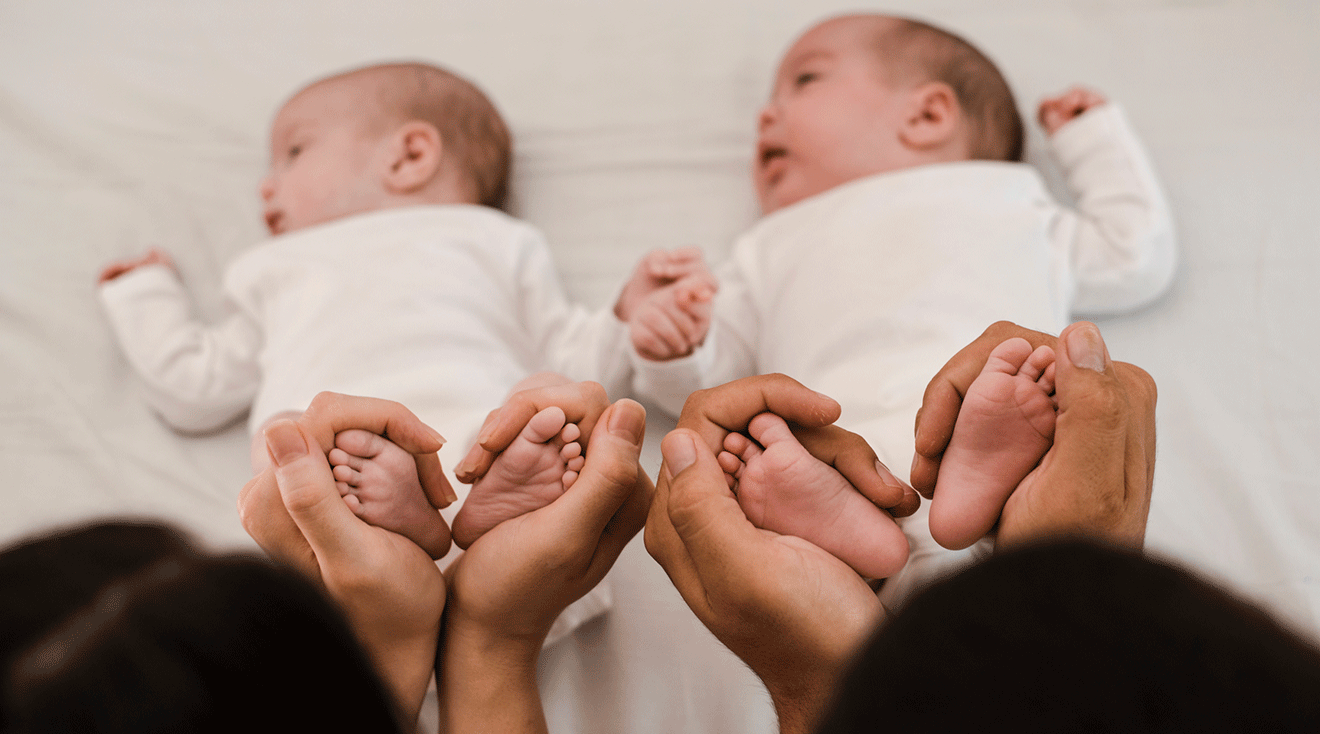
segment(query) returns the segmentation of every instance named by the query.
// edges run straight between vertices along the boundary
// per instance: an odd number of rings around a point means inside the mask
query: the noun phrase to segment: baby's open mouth
[[[282,227],[283,213],[276,211],[270,211],[265,214],[265,221],[269,231],[274,235],[279,235],[282,231]]]

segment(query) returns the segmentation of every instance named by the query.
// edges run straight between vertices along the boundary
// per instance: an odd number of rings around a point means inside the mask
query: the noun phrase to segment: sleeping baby
[[[754,178],[764,217],[735,243],[730,260],[722,270],[711,333],[690,359],[641,364],[638,380],[653,401],[757,373],[782,372],[838,400],[844,408],[839,424],[864,436],[891,467],[912,459],[912,423],[928,381],[950,357],[998,319],[1058,334],[1073,312],[1114,313],[1149,303],[1168,286],[1175,266],[1171,218],[1149,163],[1117,106],[1080,88],[1043,102],[1039,113],[1052,152],[1077,200],[1075,209],[1054,202],[1036,170],[1022,162],[1023,126],[1008,84],[990,60],[962,38],[922,22],[866,13],[829,19],[806,31],[785,54],[760,119]],[[1009,493],[1048,449],[1053,428],[1051,351],[1034,352],[1022,341],[999,350],[966,402],[943,462],[929,515],[929,530],[943,547],[965,548],[990,531]],[[874,579],[902,568],[920,522],[905,521],[904,530],[828,466],[809,456],[782,420],[769,413],[752,422],[748,435],[731,434],[720,457],[744,511],[760,527],[810,540]]]
[[[200,323],[167,256],[159,251],[105,268],[99,289],[110,322],[154,409],[174,428],[199,432],[227,424],[248,409],[254,471],[269,463],[261,428],[274,419],[299,414],[321,390],[396,400],[427,422],[468,443],[488,412],[516,389],[571,379],[600,381],[613,393],[626,388],[631,368],[628,346],[656,361],[683,356],[699,343],[708,324],[715,283],[693,250],[651,253],[640,265],[612,310],[591,311],[568,303],[540,232],[498,210],[505,197],[512,154],[510,135],[497,110],[473,84],[433,65],[406,63],[370,66],[317,81],[293,95],[273,119],[269,171],[260,188],[271,238],[233,261],[223,278],[229,314],[218,324]],[[435,508],[445,501],[424,496],[411,457],[384,437],[350,430],[338,435],[330,458],[345,501],[365,521],[402,533],[438,557],[449,546],[449,530]],[[514,463],[475,484],[455,521],[454,537],[464,547],[513,512],[534,510],[564,491],[582,462],[578,428],[553,410],[530,421],[516,451],[505,452]]]

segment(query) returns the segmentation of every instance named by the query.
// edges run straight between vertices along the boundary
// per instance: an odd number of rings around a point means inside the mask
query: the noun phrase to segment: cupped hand
[[[587,450],[597,422],[609,404],[604,386],[594,382],[579,382],[548,385],[513,393],[504,405],[488,414],[478,434],[478,439],[465,457],[455,468],[455,474],[460,482],[473,483],[489,470],[496,456],[513,442],[530,419],[544,408],[557,406],[564,410],[567,423],[576,423],[581,431],[583,449]]]
[[[545,725],[535,681],[535,668],[540,649],[557,615],[601,581],[629,541],[643,525],[652,492],[651,482],[638,462],[645,431],[645,411],[639,403],[623,399],[605,410],[594,425],[581,474],[565,493],[546,506],[501,523],[477,539],[448,570],[450,600],[445,619],[443,658],[438,670],[442,707],[448,730],[544,731]]]
[[[1061,534],[1087,534],[1138,548],[1143,542],[1153,480],[1155,384],[1147,373],[1134,365],[1111,361],[1097,327],[1085,321],[1072,324],[1058,338],[1000,321],[952,358],[927,386],[917,418],[912,486],[929,498],[934,490],[943,451],[947,447],[964,396],[996,346],[1007,339],[1020,336],[1036,347],[1047,344],[1056,352],[1056,395],[1059,405],[1054,444],[1035,471],[1022,482],[1005,505],[997,532],[1000,547]]]
[[[804,540],[758,529],[747,519],[727,485],[715,455],[700,432],[680,427],[668,435],[662,443],[664,461],[646,530],[646,547],[666,572],[695,615],[760,677],[772,696],[783,732],[806,732],[822,710],[847,660],[884,613],[874,593],[859,575],[837,558]]]
[[[321,583],[343,609],[359,639],[396,695],[405,716],[415,719],[432,670],[446,595],[444,579],[427,552],[400,535],[367,524],[353,514],[338,493],[326,453],[336,431],[353,426],[385,434],[408,450],[433,454],[441,439],[396,403],[322,394],[298,423],[286,420],[273,422],[264,432],[273,464],[240,491],[240,515],[245,528],[270,555],[294,565]]]

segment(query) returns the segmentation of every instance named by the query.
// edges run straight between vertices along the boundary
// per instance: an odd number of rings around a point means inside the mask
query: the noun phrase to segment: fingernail
[[[883,463],[877,460],[875,465],[877,473],[883,482],[891,488],[904,491],[905,485],[891,473]]]
[[[305,440],[297,427],[291,420],[281,420],[273,423],[265,429],[264,434],[269,454],[277,466],[283,466],[306,455],[307,451]]]
[[[447,441],[438,431],[433,428],[429,426],[425,426],[432,436],[438,441],[441,446],[445,445]]]
[[[640,445],[644,439],[646,421],[644,408],[630,400],[626,402],[622,400],[614,405],[608,425],[609,433],[626,439],[635,445]]]
[[[1102,374],[1105,370],[1105,350],[1103,341],[1098,330],[1093,324],[1083,323],[1070,331],[1067,337],[1066,344],[1069,358],[1075,366],[1093,370]]]
[[[684,433],[671,433],[662,446],[662,451],[665,462],[672,476],[680,473],[695,463],[696,459],[696,450],[695,445],[691,437]]]

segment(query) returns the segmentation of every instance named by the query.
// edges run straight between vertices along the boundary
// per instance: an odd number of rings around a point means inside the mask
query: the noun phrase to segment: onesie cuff
[[[144,295],[165,292],[184,294],[183,287],[174,271],[168,266],[161,264],[151,264],[141,266],[121,275],[114,279],[99,285],[98,290],[103,305],[113,309],[116,305],[137,300]]]
[[[1111,146],[1114,140],[1133,137],[1125,113],[1117,102],[1110,101],[1094,108],[1064,125],[1048,138],[1048,146],[1056,159],[1066,170],[1078,165],[1082,160],[1099,146]]]

